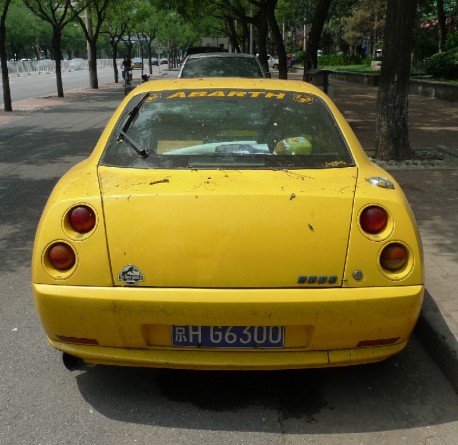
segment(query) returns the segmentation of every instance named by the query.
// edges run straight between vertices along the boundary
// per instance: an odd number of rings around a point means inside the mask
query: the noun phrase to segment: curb
[[[456,337],[449,329],[438,307],[427,290],[425,290],[424,299],[422,309],[414,331],[419,340],[438,366],[454,387],[456,392],[458,392],[458,343]]]

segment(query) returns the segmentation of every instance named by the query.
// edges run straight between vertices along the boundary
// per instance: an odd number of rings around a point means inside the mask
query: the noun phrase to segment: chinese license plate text
[[[281,326],[172,326],[172,346],[196,347],[235,348],[282,348],[284,345],[284,328]]]

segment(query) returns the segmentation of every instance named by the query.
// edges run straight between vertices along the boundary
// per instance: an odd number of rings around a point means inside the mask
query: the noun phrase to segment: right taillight
[[[87,233],[91,231],[94,227],[96,223],[96,217],[94,211],[89,207],[85,205],[80,205],[71,209],[68,216],[70,225],[76,232],[83,233]]]
[[[50,246],[47,252],[47,256],[50,264],[56,269],[62,271],[68,270],[72,268],[75,263],[76,259],[75,253],[71,247],[67,243],[58,242]]]
[[[388,216],[386,211],[382,208],[378,206],[369,206],[364,209],[361,213],[360,218],[360,223],[361,227],[366,233],[373,234],[377,234],[383,231],[387,225],[388,221]]]
[[[389,271],[397,271],[403,268],[407,262],[408,258],[408,253],[407,249],[403,244],[397,243],[391,243],[384,247],[381,253],[380,259],[380,263],[383,268]]]

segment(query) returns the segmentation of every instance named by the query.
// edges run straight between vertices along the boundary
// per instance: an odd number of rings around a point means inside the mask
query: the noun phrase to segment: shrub
[[[331,55],[323,55],[318,58],[318,64],[321,66],[336,66],[343,65],[344,63],[344,58],[342,54],[335,54]]]
[[[452,51],[458,49],[458,31],[456,31],[453,33],[448,34],[447,39],[445,45],[445,51]]]
[[[431,75],[435,78],[442,78],[447,79],[454,80],[458,79],[458,47],[449,51],[436,54],[426,60],[425,69],[427,74]]]
[[[295,54],[295,56],[296,64],[303,65],[305,61],[305,57],[306,53],[303,51],[297,51]]]
[[[354,54],[346,54],[344,57],[344,64],[347,65],[355,65],[362,64],[362,58],[360,55]]]

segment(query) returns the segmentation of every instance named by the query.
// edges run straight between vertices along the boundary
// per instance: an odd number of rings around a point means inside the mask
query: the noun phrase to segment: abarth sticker
[[[293,94],[293,99],[298,102],[303,104],[312,103],[316,102],[316,99],[313,97],[309,95],[303,94]]]
[[[142,281],[144,281],[144,277],[140,270],[134,265],[130,264],[125,266],[122,270],[120,274],[118,274],[118,280],[120,280],[129,285],[135,285]]]
[[[161,93],[157,93],[153,94],[150,94],[147,99],[147,103],[148,102],[154,101],[161,98]]]
[[[213,91],[215,90],[198,90],[196,91],[181,91],[175,92],[167,96],[166,99],[188,98],[209,97],[241,97],[254,98],[277,99],[281,100],[285,98],[286,94],[281,92],[265,91],[259,91],[221,90]]]

